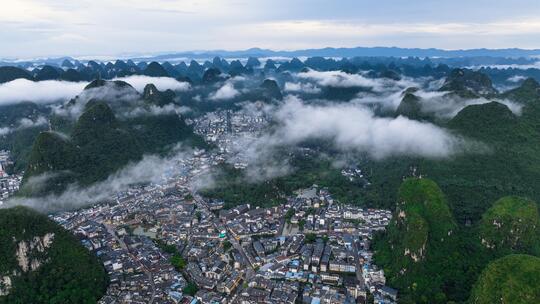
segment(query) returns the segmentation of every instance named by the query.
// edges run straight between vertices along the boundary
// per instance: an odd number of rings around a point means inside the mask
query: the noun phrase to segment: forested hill
[[[388,284],[400,289],[400,303],[432,303],[465,302],[471,299],[471,303],[534,303],[540,294],[540,288],[525,281],[540,279],[537,265],[540,254],[540,240],[538,207],[536,203],[524,198],[512,196],[499,199],[484,214],[480,223],[469,227],[456,225],[446,203],[451,202],[433,180],[423,179],[406,179],[399,188],[396,209],[386,232],[380,234],[374,238],[375,262],[384,269]]]
[[[152,105],[155,99],[153,94],[150,99],[119,103],[114,100],[102,100],[92,99],[84,105],[84,110],[77,120],[63,129],[64,133],[54,131],[45,131],[38,135],[29,154],[21,195],[38,196],[53,192],[57,193],[62,191],[70,184],[77,183],[84,186],[106,179],[112,173],[122,168],[130,162],[140,160],[144,154],[158,153],[165,154],[178,143],[182,143],[187,146],[202,147],[207,146],[200,137],[194,134],[192,128],[187,125],[181,116],[174,113],[153,114],[130,116],[119,119],[112,107],[118,107],[118,112],[123,113],[121,109],[125,110],[130,107],[134,109],[148,107]],[[98,90],[104,85],[93,82],[90,89]],[[42,182],[35,183],[32,177],[43,176]],[[164,94],[156,90],[155,94]],[[125,90],[125,85],[120,87]],[[68,108],[73,105],[67,104]]]
[[[0,303],[4,304],[21,303],[45,304],[56,303],[96,303],[106,291],[108,280],[105,270],[98,259],[93,255],[70,233],[43,215],[24,207],[16,207],[9,209],[0,209],[0,254]]]

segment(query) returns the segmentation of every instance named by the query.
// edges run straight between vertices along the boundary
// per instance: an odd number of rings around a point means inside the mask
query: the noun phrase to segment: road
[[[353,249],[355,257],[356,269],[356,275],[360,285],[361,286],[364,288],[365,288],[365,282],[362,274],[363,274],[362,264],[360,262],[360,257],[358,253],[359,251],[359,243],[358,241],[354,241],[353,244]]]

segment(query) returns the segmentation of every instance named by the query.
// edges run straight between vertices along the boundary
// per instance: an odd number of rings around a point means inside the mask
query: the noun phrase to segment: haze
[[[428,0],[410,1],[390,0],[386,1],[358,0],[325,1],[317,0],[275,1],[207,0],[157,0],[153,1],[135,0],[19,0],[15,1],[1,0],[0,21],[1,58],[29,58],[49,56],[101,56],[113,58],[124,55],[179,51],[222,49],[233,50],[257,47],[283,50],[326,47],[385,46],[455,49],[480,48],[540,48],[540,6],[536,0],[497,1],[479,0],[432,1]]]

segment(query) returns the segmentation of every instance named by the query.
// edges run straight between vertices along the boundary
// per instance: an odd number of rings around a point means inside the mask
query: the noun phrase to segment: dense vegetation
[[[540,179],[540,102],[540,95],[528,95],[529,104],[523,108],[523,114],[517,117],[506,106],[496,102],[466,107],[445,125],[457,134],[463,136],[476,143],[481,142],[481,145],[473,145],[468,153],[459,154],[451,158],[434,160],[402,157],[379,161],[366,161],[360,165],[366,172],[373,172],[368,178],[373,185],[366,191],[366,198],[380,206],[391,207],[396,198],[395,191],[401,181],[401,177],[410,175],[411,168],[415,168],[417,172],[436,181],[449,198],[450,206],[457,220],[462,223],[479,220],[483,212],[488,209],[492,202],[501,197],[508,195],[526,196],[536,201],[540,201],[540,183],[536,182]]]
[[[375,262],[384,268],[389,284],[400,289],[400,303],[445,303],[449,301],[465,302],[469,297],[470,290],[482,269],[491,261],[507,254],[522,253],[534,253],[540,244],[538,237],[538,212],[535,203],[516,197],[507,197],[496,202],[493,207],[484,214],[483,221],[476,226],[468,227],[456,225],[449,211],[445,196],[433,181],[426,179],[406,179],[399,190],[397,208],[386,232],[374,238]],[[505,248],[486,246],[486,239],[492,244],[508,243]],[[500,229],[494,229],[493,220],[505,220]]]
[[[105,179],[112,173],[120,169],[130,162],[141,159],[143,153],[158,153],[165,154],[176,144],[180,142],[190,146],[205,147],[203,140],[194,134],[192,129],[177,114],[141,115],[127,118],[120,120],[116,116],[112,108],[129,106],[121,99],[118,103],[114,100],[107,102],[91,98],[84,106],[84,110],[80,117],[73,123],[57,117],[54,121],[54,127],[68,133],[69,137],[55,131],[49,132],[42,132],[35,141],[28,159],[28,165],[25,174],[21,194],[35,196],[64,190],[68,185],[75,182],[81,185],[88,185]],[[140,107],[149,106],[155,102],[163,102],[163,98],[156,99],[155,96],[166,96],[170,103],[170,93],[165,94],[156,90],[154,94],[149,94]],[[135,92],[131,86],[122,82],[115,82],[111,84],[114,88]],[[87,86],[87,90],[94,89],[110,84],[101,80],[95,80]],[[32,177],[44,176],[41,183],[30,182]],[[133,106],[137,106],[137,100],[132,100]],[[68,107],[79,101],[75,100]]]
[[[492,262],[483,270],[471,293],[470,304],[531,304],[540,303],[540,287],[538,284],[540,277],[540,258],[528,255],[509,255]]]
[[[15,165],[13,169],[18,172],[25,169],[27,161],[33,142],[40,132],[47,129],[47,125],[43,124],[37,124],[29,126],[20,126],[22,120],[30,121],[34,122],[49,114],[50,110],[48,108],[29,102],[23,102],[15,104],[9,104],[0,106],[0,129],[5,128],[11,131],[0,135],[0,150],[8,150],[12,152]]]
[[[402,302],[445,303],[448,299],[448,294],[462,293],[467,283],[463,275],[457,275],[455,268],[462,264],[460,252],[456,239],[457,226],[451,214],[444,195],[437,185],[432,180],[408,178],[404,181],[399,190],[397,207],[384,239],[375,243],[376,261],[379,265],[384,265],[384,269],[390,284],[397,287],[404,295]],[[440,272],[443,268],[447,272]]]
[[[99,180],[103,180],[111,173],[121,168],[130,161],[138,159],[141,155],[141,150],[133,135],[124,130],[119,129],[119,125],[109,106],[101,101],[89,105],[76,123],[70,139],[53,132],[47,132],[41,133],[34,144],[29,159],[29,163],[24,177],[26,186],[23,190],[23,194],[37,195],[52,191],[57,192],[62,190],[70,183],[77,181],[83,185],[87,185]],[[35,188],[33,183],[27,183],[31,177],[36,177],[43,174],[51,175],[45,184],[40,185],[39,189]]]
[[[537,204],[529,200],[517,197],[504,197],[496,202],[493,206],[484,213],[479,228],[480,237],[484,246],[500,255],[507,254],[513,252],[520,252],[540,255],[540,219]]]
[[[0,276],[10,275],[13,285],[7,296],[0,297],[0,303],[33,303],[37,304],[64,303],[95,303],[104,294],[108,281],[105,271],[98,259],[84,248],[74,236],[45,216],[22,206],[9,209],[0,209],[0,244]],[[36,237],[42,237],[49,233],[54,234],[51,245],[42,252],[36,249],[28,253],[29,258],[38,260],[41,265],[35,270],[23,271],[17,259],[16,252],[20,242],[30,242]],[[18,275],[12,275],[14,271]]]
[[[225,207],[229,208],[242,203],[249,203],[258,206],[269,206],[284,203],[286,195],[291,194],[298,189],[310,187],[315,184],[321,187],[327,187],[336,199],[349,202],[364,202],[362,197],[365,180],[359,179],[351,181],[342,175],[340,169],[335,168],[330,160],[321,158],[314,159],[310,156],[297,155],[290,158],[290,165],[295,168],[294,172],[286,176],[275,178],[265,181],[253,181],[249,182],[249,178],[243,170],[235,169],[230,166],[221,166],[218,170],[215,182],[215,186],[201,191],[204,196],[225,200]]]

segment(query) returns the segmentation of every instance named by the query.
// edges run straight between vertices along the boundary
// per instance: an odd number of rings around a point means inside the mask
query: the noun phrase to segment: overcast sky
[[[136,0],[0,0],[0,58],[25,58],[66,55],[81,56],[136,54],[177,51],[220,49],[235,50],[256,47],[284,50],[325,47],[386,46],[456,49],[469,48],[505,48],[509,47],[540,48],[540,4],[538,0],[360,0]]]

